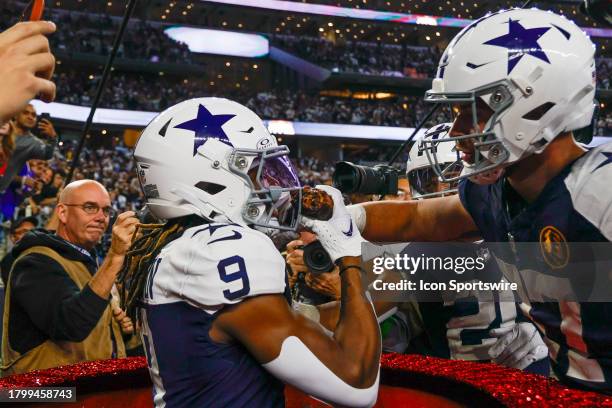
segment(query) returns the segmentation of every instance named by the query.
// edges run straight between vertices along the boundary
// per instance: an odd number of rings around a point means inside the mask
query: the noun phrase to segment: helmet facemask
[[[512,91],[516,87],[509,81],[504,79],[495,83],[467,92],[443,92],[427,91],[425,98],[426,102],[450,104],[452,112],[455,116],[450,138],[446,138],[438,140],[430,139],[421,140],[421,146],[441,182],[451,183],[497,169],[508,164],[510,153],[503,143],[504,138],[497,133],[503,131],[499,125],[499,119],[512,104],[514,99]],[[456,143],[458,150],[464,153],[463,162],[464,172],[457,174],[453,171],[453,166],[441,161],[436,154],[438,143]],[[460,135],[451,135],[459,132],[464,133]]]
[[[407,176],[413,199],[423,199],[451,195],[457,193],[457,189],[458,181],[447,182],[441,181],[441,179],[431,166],[421,168],[412,170],[408,172]],[[451,163],[447,162],[442,164],[443,169],[442,172],[448,179],[455,178],[461,173],[463,166],[461,159]]]
[[[411,148],[409,152],[409,156],[406,165],[406,177],[408,181],[413,199],[422,199],[445,196],[455,194],[457,190],[458,181],[454,181],[449,183],[442,181],[432,167],[431,160],[426,156],[424,145],[424,141],[433,146],[432,149],[435,153],[437,159],[440,164],[441,172],[446,179],[452,179],[457,177],[461,172],[463,168],[463,163],[454,145],[445,144],[441,144],[442,141],[448,139],[452,123],[441,123],[428,129]]]
[[[288,157],[289,151],[288,146],[276,146],[261,150],[238,148],[233,150],[229,158],[229,169],[244,180],[250,187],[251,192],[243,207],[242,216],[247,224],[266,229],[288,230],[293,231],[297,230],[300,221],[301,201],[301,186],[296,172]],[[292,203],[292,196],[297,195],[299,199]]]

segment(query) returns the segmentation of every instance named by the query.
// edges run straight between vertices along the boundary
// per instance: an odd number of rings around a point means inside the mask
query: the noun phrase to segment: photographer
[[[94,248],[109,225],[112,209],[108,193],[102,185],[92,180],[81,180],[70,183],[62,192],[56,210],[59,222],[56,234],[40,229],[29,232],[13,249],[11,253],[15,261],[6,268],[10,269],[7,281],[2,342],[2,375],[20,373],[84,361],[126,356],[122,333],[128,334],[134,330],[129,318],[110,302],[110,294],[118,272],[122,266],[138,221],[130,211],[120,214],[113,226],[111,247],[101,265],[98,264]]]
[[[35,159],[48,160],[52,158],[55,149],[57,134],[51,122],[47,119],[42,119],[37,122],[36,110],[32,104],[28,104],[23,111],[18,114],[13,122],[15,129],[15,148],[3,176],[0,180],[0,192],[4,192],[13,180],[23,185],[34,187],[34,180],[29,177],[21,177],[17,174],[28,160]],[[44,142],[32,133],[33,130],[37,130],[41,136],[47,138],[50,142]]]

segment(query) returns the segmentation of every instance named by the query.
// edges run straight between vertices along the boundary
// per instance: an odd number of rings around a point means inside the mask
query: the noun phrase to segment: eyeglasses
[[[116,214],[116,210],[109,206],[101,207],[94,203],[76,204],[70,204],[62,203],[63,205],[68,206],[72,206],[79,207],[88,214],[92,215],[97,214],[101,209],[105,217],[111,217]]]

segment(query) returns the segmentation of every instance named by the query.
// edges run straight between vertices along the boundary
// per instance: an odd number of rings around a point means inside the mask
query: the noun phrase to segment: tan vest
[[[113,317],[110,302],[97,324],[86,339],[80,342],[46,340],[41,344],[23,354],[11,349],[9,338],[9,325],[11,293],[11,270],[7,283],[4,307],[4,318],[2,330],[2,376],[27,372],[37,369],[43,369],[90,360],[107,359],[112,357],[113,347],[111,332],[116,342],[117,357],[125,357],[125,348],[120,328]],[[91,279],[91,275],[82,262],[67,260],[50,248],[41,246],[34,246],[25,251],[13,262],[13,268],[25,256],[32,253],[42,254],[58,262],[81,291]]]

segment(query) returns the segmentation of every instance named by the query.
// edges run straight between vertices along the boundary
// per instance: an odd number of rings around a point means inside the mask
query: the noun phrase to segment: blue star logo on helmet
[[[485,42],[484,44],[508,48],[508,59],[507,72],[509,75],[521,59],[526,55],[532,56],[550,64],[548,57],[537,42],[551,27],[545,27],[526,29],[520,24],[518,20],[508,19],[509,33]]]
[[[233,147],[226,133],[223,131],[222,126],[237,115],[227,114],[214,115],[209,112],[206,107],[200,104],[198,108],[197,118],[179,124],[173,127],[180,129],[195,131],[193,155],[195,156],[198,148],[204,144],[209,138],[213,138],[230,146]]]

